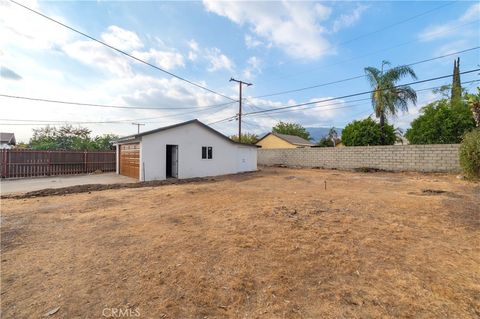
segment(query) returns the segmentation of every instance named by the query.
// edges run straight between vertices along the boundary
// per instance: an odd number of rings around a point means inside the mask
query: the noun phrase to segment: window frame
[[[201,151],[201,159],[204,160],[209,160],[213,159],[213,147],[211,146],[202,146]]]

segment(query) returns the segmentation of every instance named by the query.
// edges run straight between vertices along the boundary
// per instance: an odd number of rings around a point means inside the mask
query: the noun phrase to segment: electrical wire
[[[375,92],[377,90],[371,90],[362,92],[350,94],[338,97],[331,98],[324,100],[319,100],[308,102],[291,105],[278,107],[269,109],[265,109],[261,111],[257,111],[243,114],[244,115],[260,113],[269,112],[275,110],[293,108],[301,106],[309,105],[337,100],[341,99],[368,94]],[[437,80],[447,78],[452,76],[451,74],[447,75],[421,80],[408,83],[396,86],[393,88],[400,88],[403,86],[418,84]],[[480,70],[478,67],[477,69],[467,70],[469,71],[460,72],[461,75],[479,71]]]
[[[291,112],[301,110],[307,110],[319,107],[326,106],[331,106],[343,104],[346,102],[355,102],[371,100],[371,99],[372,98],[369,97],[365,98],[347,101],[342,101],[335,103],[325,105],[317,106],[313,106],[301,108],[291,109],[276,111],[272,111],[270,114],[275,114]],[[433,86],[435,87],[431,87],[422,89],[415,90],[418,94],[418,92],[429,91],[440,88],[442,86]],[[462,84],[470,84],[470,85],[480,81],[480,80],[472,80],[470,81],[462,82]],[[269,112],[264,114],[260,114],[257,116],[269,115]]]
[[[18,99],[43,102],[63,104],[71,105],[84,106],[98,107],[107,108],[130,109],[153,110],[178,110],[187,109],[208,108],[212,108],[225,105],[230,105],[239,101],[235,101],[218,104],[212,105],[203,106],[187,107],[178,108],[174,107],[149,107],[127,106],[110,105],[102,104],[96,104],[80,102],[68,101],[40,98],[23,96],[3,94],[0,94],[0,97]]]
[[[109,44],[74,28],[65,24],[46,15],[29,7],[17,2],[18,1],[11,0],[9,1],[25,9],[61,26],[66,28],[83,36],[89,39],[105,46],[117,52],[146,65],[180,80],[199,88],[233,101],[235,100],[221,93],[215,91],[171,72],[164,69],[146,61],[136,57],[128,53]]]
[[[457,1],[453,1],[423,12],[405,19],[386,26],[370,32],[357,36],[354,38],[339,43],[336,45],[340,47],[343,46],[349,43],[353,42],[371,35],[379,33],[384,31],[393,27],[426,15],[430,13],[443,8],[452,4],[456,2]],[[292,59],[291,61],[303,60],[300,58],[296,58],[298,59]],[[272,66],[267,68],[265,69],[271,69],[275,67],[276,66]]]
[[[261,98],[275,96],[302,91],[330,85],[349,81],[366,77],[366,75],[360,75],[356,76],[338,80],[329,82],[300,88],[283,91],[276,92],[252,97],[250,98]],[[420,64],[451,56],[479,49],[479,46],[474,47],[455,52],[443,55],[436,57],[423,60],[407,64],[405,66],[411,66]]]
[[[363,55],[358,56],[343,60],[335,63],[331,63],[327,65],[321,65],[323,66],[309,68],[308,70],[288,75],[277,77],[275,79],[281,79],[294,77],[299,76],[306,73],[310,73],[316,71],[334,66],[339,65],[366,57],[380,53],[386,51],[407,45],[413,43],[420,41],[416,39],[401,43],[385,48],[367,53]],[[478,23],[480,19],[472,21],[443,30],[433,33],[431,33],[432,36],[441,34],[452,31],[471,24]],[[274,79],[269,79],[271,81]]]
[[[374,92],[372,91],[365,92],[357,93],[340,97],[332,98],[330,99],[304,103],[283,107],[271,109],[264,109],[260,111],[253,112],[242,114],[242,116],[254,115],[258,116],[269,112],[273,112],[277,110],[282,110],[307,105],[322,103],[327,101],[331,101],[366,94]],[[345,102],[352,102],[368,100],[371,98],[363,98],[361,99],[339,102],[331,104],[326,104],[318,105],[309,108],[321,108],[341,104]],[[414,82],[396,86],[396,88],[401,87],[406,85],[410,85],[417,84],[440,79],[452,76],[448,75]],[[228,121],[232,121],[237,117],[235,115],[208,124],[217,124]],[[438,86],[417,90],[415,91],[424,91],[442,87],[443,86]],[[480,70],[480,69],[476,69],[472,70],[466,71],[459,73],[462,74],[475,72]],[[463,82],[463,84],[467,84],[471,83],[480,82],[480,80],[473,80],[469,81]],[[291,111],[309,109],[307,108],[301,108],[303,109],[288,110]],[[338,108],[344,108],[351,107],[353,106],[344,106]],[[280,112],[275,112],[274,114],[282,113]],[[330,110],[329,108],[324,110]]]

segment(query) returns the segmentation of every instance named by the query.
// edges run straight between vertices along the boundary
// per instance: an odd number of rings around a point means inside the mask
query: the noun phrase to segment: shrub
[[[411,144],[449,144],[460,143],[463,135],[475,127],[475,122],[473,118],[472,112],[464,102],[453,107],[449,99],[443,99],[429,104],[423,108],[419,117],[412,121],[411,128],[407,130],[405,136]]]
[[[376,122],[370,118],[359,121],[354,121],[350,123],[346,126],[342,132],[342,141],[345,146],[355,146],[382,145],[381,138],[382,133],[380,124]],[[394,145],[396,138],[395,130],[393,126],[385,123],[384,130],[385,128],[385,140],[384,145]]]
[[[480,128],[477,128],[468,133],[464,135],[460,148],[459,154],[460,160],[460,164],[463,170],[466,177],[472,179],[480,179]]]

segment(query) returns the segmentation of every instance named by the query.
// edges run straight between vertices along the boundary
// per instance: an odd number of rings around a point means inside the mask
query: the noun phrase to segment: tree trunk
[[[381,145],[385,145],[385,114],[382,112],[381,111],[380,117],[381,135]]]

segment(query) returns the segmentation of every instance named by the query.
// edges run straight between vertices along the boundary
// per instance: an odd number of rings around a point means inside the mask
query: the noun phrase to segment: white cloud
[[[188,53],[188,59],[192,61],[195,61],[198,57],[199,47],[198,43],[194,40],[193,39],[188,42],[188,45],[190,49],[190,50]]]
[[[145,50],[139,50],[145,46],[136,33],[116,26],[109,26],[106,31],[102,33],[101,38],[108,44],[127,52],[140,59],[145,60],[167,70],[171,70],[185,65],[183,56],[179,53],[171,49],[159,50],[152,48]],[[79,40],[62,45],[62,49],[68,56],[81,62],[99,69],[105,70],[118,76],[133,76],[133,71],[131,65],[134,61],[94,41],[88,40]],[[167,48],[162,42],[161,46]]]
[[[185,65],[183,56],[179,52],[160,51],[155,49],[151,49],[147,51],[134,51],[132,56],[145,60],[152,61],[157,65],[167,70],[171,70],[180,67],[184,67]]]
[[[216,48],[210,48],[212,49],[207,49],[206,52],[205,56],[209,62],[209,66],[207,70],[210,72],[212,72],[224,69],[224,70],[233,71],[233,69],[235,65],[233,61],[224,54],[222,53],[220,49]]]
[[[203,3],[207,11],[223,16],[240,25],[246,25],[250,26],[251,32],[280,48],[293,57],[313,59],[321,57],[329,53],[331,46],[323,34],[327,31],[319,24],[329,17],[331,10],[322,4],[306,2],[242,2],[224,1],[204,0]]]
[[[136,33],[128,30],[126,30],[114,25],[108,27],[106,32],[102,33],[101,38],[104,42],[121,50],[127,51],[131,51],[133,50],[142,48],[144,45]]]
[[[476,20],[478,20],[480,16],[480,3],[475,3],[477,4],[474,4],[470,7],[467,10],[460,18],[459,20],[462,22],[468,22]]]
[[[368,6],[362,5],[358,5],[353,11],[352,13],[348,14],[342,14],[339,18],[334,21],[333,26],[332,28],[333,32],[337,32],[347,27],[350,27],[357,23],[360,19],[362,15],[368,8]]]
[[[3,47],[14,44],[15,46],[33,50],[55,49],[56,45],[66,43],[70,37],[69,31],[34,14],[19,6],[7,1],[0,1],[0,28],[1,32],[0,41],[0,45]],[[36,1],[28,1],[25,5],[34,9],[38,9],[38,5]],[[63,18],[50,14],[55,19],[64,22]]]
[[[80,40],[64,45],[62,48],[66,55],[85,64],[101,70],[105,70],[118,76],[131,76],[133,72],[130,65],[130,61],[126,57],[118,55],[110,49],[96,42],[88,40]]]
[[[246,34],[244,40],[245,38],[245,44],[247,47],[248,48],[254,48],[259,46],[263,44],[261,41],[249,34]]]
[[[247,60],[247,66],[244,70],[243,72],[243,76],[247,79],[251,79],[255,74],[257,74],[261,73],[261,61],[257,57],[253,56]]]
[[[478,29],[472,32],[467,28],[462,28],[461,26],[471,23],[478,19],[480,15],[480,4],[478,3],[469,7],[464,14],[457,19],[445,22],[440,25],[432,25],[426,28],[418,34],[418,40],[426,42],[444,38],[456,36],[461,37],[478,36]],[[478,24],[474,27],[478,28]]]

